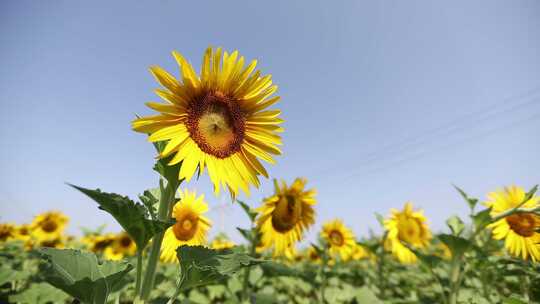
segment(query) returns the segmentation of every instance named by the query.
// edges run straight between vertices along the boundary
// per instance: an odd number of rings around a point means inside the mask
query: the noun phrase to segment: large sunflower
[[[287,249],[303,238],[304,231],[314,224],[315,220],[315,212],[313,207],[316,203],[315,197],[316,191],[313,189],[309,190],[305,190],[306,179],[301,178],[297,178],[289,188],[283,180],[280,185],[274,179],[275,191],[274,195],[265,199],[263,205],[257,209],[259,215],[256,221],[259,230],[261,234],[261,240],[260,247],[264,249],[274,248],[274,255],[279,256],[283,255]]]
[[[354,234],[350,229],[345,226],[341,220],[335,218],[335,220],[328,222],[324,224],[321,233],[321,237],[328,243],[329,249],[329,255],[334,258],[339,255],[342,261],[346,261],[350,259],[357,245]]]
[[[244,68],[244,58],[236,51],[231,53],[223,52],[221,48],[208,48],[204,54],[200,76],[198,76],[190,63],[179,53],[174,50],[173,55],[180,67],[181,79],[177,79],[160,67],[155,66],[150,69],[155,78],[164,88],[155,91],[166,103],[148,102],[147,106],[157,111],[158,115],[139,118],[133,121],[132,126],[135,131],[151,134],[149,138],[149,142],[169,141],[159,156],[161,158],[174,155],[168,165],[172,165],[183,162],[178,177],[189,181],[198,168],[199,176],[207,168],[216,193],[220,193],[220,185],[227,186],[234,197],[240,189],[249,194],[249,185],[259,186],[258,175],[269,176],[258,158],[274,164],[273,155],[282,154],[277,145],[281,145],[281,138],[276,133],[284,131],[279,125],[284,121],[279,118],[280,110],[264,110],[279,100],[278,96],[271,96],[278,88],[272,84],[271,75],[263,76],[259,70],[254,72],[257,61],[253,60],[248,66]]]
[[[404,207],[403,212],[392,208],[390,218],[384,221],[384,225],[387,231],[387,237],[385,243],[385,248],[391,251],[394,256],[402,263],[407,264],[415,263],[417,259],[416,255],[404,244],[407,244],[415,248],[423,248],[427,247],[432,236],[432,235],[427,224],[427,220],[422,211],[413,211],[413,207],[411,203],[407,202]]]
[[[493,230],[493,238],[498,240],[505,239],[505,247],[512,255],[526,260],[530,257],[532,261],[540,261],[540,234],[538,230],[540,227],[540,216],[530,213],[521,213],[509,216],[489,225]],[[525,200],[525,192],[522,188],[515,186],[511,186],[495,192],[488,193],[488,201],[483,204],[491,208],[491,215],[496,216],[501,213],[517,206]],[[522,205],[523,208],[534,208],[539,206],[540,202],[540,197],[534,196]]]
[[[51,241],[59,239],[63,232],[67,224],[69,219],[63,213],[54,211],[50,211],[37,215],[34,219],[31,224],[32,235],[39,241]]]
[[[181,200],[174,205],[172,216],[176,219],[176,223],[166,230],[162,244],[161,259],[166,262],[172,262],[177,261],[176,252],[177,247],[184,245],[194,246],[199,245],[205,245],[207,232],[211,225],[211,221],[202,215],[208,211],[208,206],[204,200],[204,195],[197,197],[195,192],[191,192],[186,189],[181,194]]]

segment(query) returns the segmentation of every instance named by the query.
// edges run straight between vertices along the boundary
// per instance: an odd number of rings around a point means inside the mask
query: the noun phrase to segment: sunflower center
[[[344,238],[342,234],[338,231],[334,230],[330,232],[329,237],[331,244],[338,247],[343,245],[344,243]]]
[[[524,213],[522,214],[514,214],[505,218],[510,227],[513,231],[521,236],[525,237],[529,237],[533,236],[538,225],[539,219],[535,215],[531,214]]]
[[[183,241],[187,241],[191,240],[194,236],[197,230],[198,220],[198,216],[194,214],[189,213],[177,218],[177,223],[173,225],[173,231],[177,239]]]
[[[58,227],[57,223],[55,221],[48,219],[44,221],[41,226],[43,231],[50,233],[56,231]]]
[[[132,240],[127,236],[122,236],[120,240],[120,244],[123,248],[127,248],[131,246]]]
[[[186,125],[191,137],[197,144],[202,151],[220,158],[225,158],[239,151],[244,138],[245,128],[245,119],[242,114],[241,110],[237,101],[226,96],[219,92],[208,92],[205,96],[192,102],[187,110],[188,116]]]
[[[422,228],[420,223],[416,219],[412,218],[404,218],[399,221],[398,226],[398,238],[403,241],[413,244],[417,243],[421,238],[422,232]]]
[[[294,228],[296,224],[300,221],[302,213],[302,203],[297,200],[295,196],[288,194],[281,196],[272,214],[272,224],[274,229],[279,232],[284,233],[289,231]]]

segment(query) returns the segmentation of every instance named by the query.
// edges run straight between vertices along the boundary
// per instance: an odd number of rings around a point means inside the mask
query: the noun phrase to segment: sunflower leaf
[[[136,203],[131,200],[126,196],[122,196],[114,193],[103,192],[99,189],[93,190],[84,188],[69,184],[69,185],[87,195],[99,204],[99,208],[111,214],[130,236],[136,244],[139,250],[143,250],[153,236],[165,230],[175,223],[172,221],[163,221],[147,219],[148,211],[142,204]]]
[[[174,155],[169,156],[164,158],[158,158],[153,168],[157,172],[163,177],[170,183],[174,184],[179,183],[179,173],[181,166],[181,162],[172,166],[167,164],[173,159]],[[160,142],[155,142],[154,145],[158,153],[161,153],[165,147],[167,143],[165,140]]]
[[[250,218],[251,222],[255,222],[254,221],[257,215],[257,212],[256,212],[245,203],[239,200],[235,200],[237,201],[248,216]]]
[[[447,245],[451,252],[452,252],[452,256],[456,257],[460,257],[461,256],[467,251],[471,248],[473,247],[471,242],[468,240],[464,238],[458,236],[447,234],[439,234],[438,237],[440,241]]]
[[[263,261],[254,258],[244,253],[231,249],[215,250],[199,246],[188,246],[184,245],[177,248],[177,254],[180,264],[180,282],[178,286],[179,290],[183,290],[195,287],[218,282],[223,280],[240,270],[241,268],[248,267],[262,263]]]
[[[471,210],[475,210],[474,209],[478,202],[478,199],[469,197],[467,193],[457,186],[455,185],[453,185],[454,187],[460,194],[463,198],[468,204]]]
[[[489,224],[492,220],[492,218],[490,214],[491,212],[491,208],[489,208],[481,211],[471,216],[472,219],[474,223],[477,232],[478,231],[479,231]]]
[[[453,216],[446,220],[447,227],[448,226],[451,230],[453,235],[458,236],[460,236],[463,231],[465,227],[465,226],[462,220],[457,216]]]
[[[133,269],[132,265],[128,263],[107,261],[99,262],[97,258],[93,253],[85,252],[79,250],[65,249],[42,248],[35,251],[41,256],[42,262],[38,270],[46,282],[76,298],[84,303],[106,303],[109,293],[115,289],[129,271]]]

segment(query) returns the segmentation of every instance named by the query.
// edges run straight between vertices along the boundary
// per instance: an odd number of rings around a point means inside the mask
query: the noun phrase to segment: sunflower
[[[58,239],[62,234],[66,226],[69,218],[60,212],[52,211],[40,214],[35,217],[31,224],[32,235],[37,239],[41,241],[50,241]]]
[[[26,242],[30,240],[31,238],[31,229],[30,225],[26,224],[22,224],[15,227],[14,236],[15,239],[18,240]]]
[[[405,245],[407,245],[417,248],[425,248],[427,247],[432,236],[427,224],[427,220],[423,214],[423,211],[413,211],[413,207],[411,203],[407,201],[402,212],[392,208],[390,218],[384,221],[384,225],[387,231],[387,236],[385,242],[385,248],[391,251],[394,256],[403,264],[410,264],[415,263],[417,259],[415,254]]]
[[[106,258],[110,260],[120,260],[126,256],[131,256],[135,255],[136,251],[136,244],[129,236],[126,232],[122,232],[112,237],[111,241],[105,248],[103,252]],[[105,245],[107,240],[105,239],[101,245]]]
[[[281,138],[276,134],[284,130],[279,125],[284,121],[279,118],[280,110],[264,110],[279,100],[279,96],[272,96],[278,88],[272,84],[271,75],[263,76],[259,70],[253,72],[258,61],[254,60],[244,68],[244,58],[236,51],[231,53],[223,52],[221,48],[208,48],[204,55],[199,77],[190,63],[179,53],[174,50],[173,55],[180,67],[181,79],[177,79],[160,67],[154,66],[150,68],[151,73],[164,88],[155,90],[157,95],[163,99],[165,103],[149,102],[145,105],[160,113],[157,115],[139,118],[133,121],[132,126],[135,131],[150,134],[148,140],[152,142],[167,141],[168,143],[158,157],[162,158],[174,155],[168,165],[182,164],[179,174],[179,179],[190,180],[197,169],[200,176],[206,167],[217,195],[220,191],[220,186],[227,186],[234,197],[240,189],[249,195],[249,185],[259,186],[258,175],[269,176],[258,159],[274,164],[273,155],[278,155],[282,153],[277,146],[282,144]]]
[[[197,197],[195,192],[191,192],[186,189],[180,193],[181,200],[174,205],[172,215],[176,219],[176,223],[166,230],[162,244],[161,259],[166,262],[172,262],[177,261],[176,252],[177,247],[184,245],[194,246],[199,245],[205,245],[207,232],[211,225],[211,221],[202,215],[208,211],[208,206],[204,199],[204,194]]]
[[[255,210],[259,213],[256,222],[261,235],[260,247],[264,249],[274,248],[274,256],[280,256],[284,254],[287,249],[303,238],[304,231],[314,224],[315,220],[315,212],[313,207],[316,203],[315,197],[316,191],[313,189],[309,190],[305,190],[306,179],[300,178],[296,178],[289,188],[283,180],[280,185],[274,179],[275,191],[274,195],[265,199],[263,205]]]
[[[363,246],[356,244],[355,245],[352,252],[351,257],[352,260],[359,260],[367,258],[370,256],[368,252]]]
[[[329,247],[329,255],[332,257],[340,256],[341,260],[346,261],[350,259],[356,245],[355,237],[352,231],[344,225],[342,221],[338,219],[333,220],[324,224],[321,232],[321,236],[327,243]]]
[[[14,239],[16,235],[16,227],[14,224],[8,223],[1,223],[0,226],[0,242],[5,242]]]
[[[227,249],[231,248],[235,246],[235,243],[231,241],[225,236],[219,236],[215,238],[214,239],[211,244],[211,248],[216,250]]]
[[[33,247],[35,243],[36,247],[47,247],[59,249],[65,249],[66,239],[64,236],[59,235],[59,236],[53,238],[41,239],[36,240],[36,242],[29,246]]]
[[[320,264],[321,262],[321,256],[320,256],[318,251],[313,246],[309,246],[306,253],[306,257],[309,261],[313,263]]]
[[[519,213],[508,216],[489,225],[488,227],[493,229],[493,238],[498,240],[505,239],[505,248],[514,256],[527,260],[530,255],[531,260],[536,262],[540,260],[540,234],[537,229],[540,228],[540,216],[530,213]],[[488,193],[488,201],[484,203],[487,207],[491,207],[491,217],[496,216],[503,212],[515,207],[522,203],[525,198],[525,192],[522,188],[515,186],[511,186],[495,192]],[[537,208],[540,204],[540,197],[533,196],[521,206],[524,208]]]
[[[81,240],[91,252],[102,252],[108,247],[115,241],[115,237],[114,235],[109,233],[110,234],[98,235],[90,235],[86,236]]]

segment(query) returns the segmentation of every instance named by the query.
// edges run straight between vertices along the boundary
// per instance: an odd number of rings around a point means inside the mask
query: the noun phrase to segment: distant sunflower
[[[220,185],[227,186],[234,197],[240,189],[249,194],[249,185],[259,186],[258,175],[269,176],[258,159],[274,164],[273,155],[278,155],[282,153],[277,146],[282,144],[281,138],[276,134],[284,130],[279,125],[284,121],[279,118],[280,110],[264,110],[278,101],[279,96],[272,96],[278,88],[272,84],[271,75],[262,76],[260,71],[254,71],[258,61],[254,60],[244,68],[244,58],[236,51],[231,53],[223,52],[221,48],[208,48],[204,54],[200,76],[198,76],[190,63],[179,53],[174,50],[173,54],[180,68],[182,79],[177,79],[160,67],[154,66],[150,69],[155,78],[164,88],[155,91],[166,103],[148,102],[147,106],[157,111],[158,115],[139,118],[133,121],[132,126],[135,131],[150,134],[149,142],[169,141],[159,156],[161,158],[174,155],[168,165],[172,165],[182,162],[178,178],[190,181],[198,167],[199,175],[207,168],[216,193],[220,193]]]
[[[355,245],[352,252],[351,257],[352,260],[359,260],[367,258],[370,256],[368,252],[363,246],[356,244]]]
[[[529,258],[535,262],[540,261],[540,234],[538,230],[540,227],[540,216],[530,213],[520,213],[509,216],[487,226],[493,229],[493,238],[498,240],[505,239],[505,247],[514,257],[520,257],[525,260]],[[522,188],[515,186],[511,186],[495,192],[488,193],[488,201],[483,204],[491,208],[491,216],[496,216],[503,212],[515,207],[522,203],[525,198],[525,192]],[[534,208],[539,206],[540,202],[540,197],[534,196],[522,205],[523,208]]]
[[[115,237],[113,234],[107,233],[109,234],[99,235],[92,235],[86,236],[82,238],[82,242],[86,245],[89,250],[93,252],[102,252],[108,247],[115,241]]]
[[[35,217],[31,224],[32,235],[40,241],[44,241],[53,240],[59,239],[63,232],[69,220],[67,216],[60,212],[51,211],[40,214]]]
[[[321,233],[322,238],[328,243],[329,249],[329,255],[333,257],[339,256],[341,260],[346,261],[350,259],[353,252],[356,246],[356,242],[355,237],[352,231],[344,225],[342,221],[338,219],[325,223],[323,226]]]
[[[31,229],[30,225],[26,224],[22,224],[15,227],[15,234],[14,238],[17,240],[23,241],[26,242],[30,240],[31,238]]]
[[[14,239],[16,235],[16,227],[14,224],[8,223],[0,223],[0,242],[5,242]]]
[[[303,238],[304,233],[315,221],[315,212],[313,207],[316,203],[315,196],[316,192],[314,189],[308,190],[304,190],[307,180],[302,178],[296,178],[289,188],[283,180],[280,185],[274,179],[275,191],[274,195],[265,199],[263,205],[255,210],[259,213],[256,222],[261,235],[260,247],[264,249],[274,248],[274,255],[279,256],[284,255],[285,251]]]
[[[235,246],[235,243],[231,241],[227,238],[224,236],[219,236],[221,237],[217,237],[212,241],[211,246],[212,249],[220,250],[223,249],[227,249],[231,248]]]
[[[35,245],[38,247],[47,247],[59,249],[64,249],[66,244],[66,239],[64,236],[60,235],[58,236],[53,238],[41,239],[36,240],[34,244],[31,246]]]
[[[204,199],[204,194],[197,197],[195,192],[190,192],[187,189],[181,192],[181,200],[174,205],[172,215],[176,220],[176,223],[166,230],[162,244],[161,259],[166,262],[172,262],[177,261],[176,252],[177,247],[184,245],[194,246],[199,245],[205,245],[207,232],[211,226],[211,221],[202,215],[208,211],[208,206]]]
[[[129,236],[125,231],[116,235],[112,238],[112,242],[104,249],[104,254],[107,259],[112,260],[120,260],[127,256],[131,256],[135,255],[136,251],[136,244]]]
[[[318,252],[313,246],[309,246],[306,252],[306,256],[307,258],[310,262],[318,264],[321,263],[321,257]]]
[[[417,259],[415,254],[404,244],[407,244],[415,248],[425,248],[427,247],[432,236],[427,224],[427,220],[422,211],[413,211],[413,207],[411,203],[407,201],[402,212],[392,208],[390,218],[384,221],[384,225],[387,231],[387,237],[385,243],[385,248],[391,251],[394,256],[403,264],[410,264],[415,263]]]

